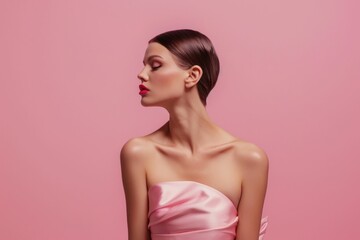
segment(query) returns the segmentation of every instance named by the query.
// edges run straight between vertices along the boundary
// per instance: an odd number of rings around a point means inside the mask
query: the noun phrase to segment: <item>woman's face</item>
[[[159,43],[153,42],[148,45],[146,50],[143,62],[144,66],[138,76],[142,83],[149,91],[140,91],[141,98],[141,104],[144,106],[165,106],[172,103],[173,101],[181,98],[185,90],[185,83],[184,81],[189,75],[187,71],[181,68],[176,64],[174,55],[169,50]]]

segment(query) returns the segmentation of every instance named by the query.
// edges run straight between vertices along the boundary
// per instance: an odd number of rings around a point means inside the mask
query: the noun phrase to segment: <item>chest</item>
[[[241,174],[239,161],[234,156],[233,149],[229,148],[227,149],[219,149],[218,151],[206,152],[192,156],[187,156],[178,151],[171,150],[167,151],[162,149],[153,154],[152,159],[148,159],[146,166],[147,180],[148,187],[161,182],[172,181],[177,181],[188,180],[202,183],[221,192],[231,200],[236,207],[238,203],[241,193]]]

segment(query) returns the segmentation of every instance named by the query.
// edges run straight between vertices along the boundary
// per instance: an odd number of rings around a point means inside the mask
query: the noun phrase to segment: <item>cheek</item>
[[[183,82],[182,78],[183,76],[178,72],[169,70],[167,71],[162,73],[157,79],[156,83],[158,86],[158,87],[167,92],[172,93],[176,92],[181,93],[183,90]]]

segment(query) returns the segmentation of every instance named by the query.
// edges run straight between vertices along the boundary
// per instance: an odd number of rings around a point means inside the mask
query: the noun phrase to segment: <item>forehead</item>
[[[149,43],[147,48],[145,52],[144,61],[144,62],[148,60],[148,58],[149,58],[155,55],[155,56],[159,56],[164,59],[166,60],[170,60],[172,59],[172,55],[170,51],[162,45],[158,43],[154,42],[150,43]]]

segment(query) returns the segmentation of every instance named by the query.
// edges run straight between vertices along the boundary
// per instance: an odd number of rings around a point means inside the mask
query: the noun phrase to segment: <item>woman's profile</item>
[[[169,114],[169,120],[158,129],[149,134],[129,139],[122,147],[120,156],[123,186],[125,194],[129,240],[142,240],[146,239],[159,240],[257,240],[263,238],[267,225],[267,217],[261,217],[267,188],[269,162],[266,153],[258,146],[234,136],[223,129],[211,120],[206,110],[206,98],[216,84],[220,69],[219,59],[209,38],[197,31],[189,29],[180,29],[162,33],[149,40],[143,61],[144,67],[138,74],[141,102],[142,106],[156,106],[165,108]]]

